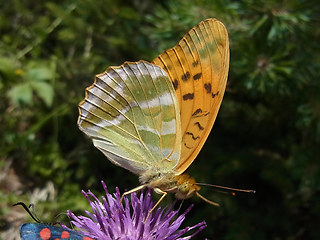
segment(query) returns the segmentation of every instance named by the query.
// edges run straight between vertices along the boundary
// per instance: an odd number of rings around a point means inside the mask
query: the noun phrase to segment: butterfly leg
[[[145,224],[150,215],[153,211],[160,203],[165,197],[167,194],[167,192],[163,191],[162,190],[158,188],[154,188],[154,191],[158,194],[162,194],[162,195],[158,201],[152,208],[149,212],[144,222]]]
[[[143,190],[146,186],[147,185],[143,185],[139,186],[135,188],[123,193],[120,199],[120,204],[121,204],[123,199],[125,196],[130,194],[136,192]]]

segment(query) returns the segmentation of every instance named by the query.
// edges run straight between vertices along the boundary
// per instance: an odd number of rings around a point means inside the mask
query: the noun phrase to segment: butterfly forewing
[[[86,90],[86,97],[79,105],[79,110],[80,114],[78,122],[80,129],[92,138],[94,145],[106,155],[112,162],[137,174],[140,174],[148,169],[161,165],[162,167],[172,169],[176,166],[180,157],[181,135],[179,109],[174,90],[166,73],[159,67],[143,61],[135,63],[126,63],[119,67],[111,67],[104,73],[96,76],[95,83]],[[171,161],[162,161],[167,158]]]
[[[229,46],[227,30],[221,22],[215,19],[207,19],[191,29],[175,47],[164,52],[154,59],[153,63],[163,68],[168,74],[174,87],[180,107],[182,139],[181,156],[176,170],[176,174],[181,174],[192,162],[200,151],[210,132],[217,115],[223,96],[225,90],[229,65]]]

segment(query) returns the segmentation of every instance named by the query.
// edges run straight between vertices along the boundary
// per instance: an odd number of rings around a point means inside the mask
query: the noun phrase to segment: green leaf
[[[41,81],[53,79],[54,75],[54,73],[50,68],[46,67],[41,67],[37,68],[33,68],[27,71],[27,73],[26,78],[31,81]]]
[[[54,91],[52,85],[46,82],[31,82],[32,87],[33,89],[36,93],[45,103],[48,107],[52,106],[53,99],[54,95]]]
[[[9,90],[7,94],[8,98],[14,103],[12,104],[18,105],[21,103],[25,103],[29,105],[32,105],[33,101],[32,100],[32,88],[29,83],[21,83],[23,84],[18,84]]]

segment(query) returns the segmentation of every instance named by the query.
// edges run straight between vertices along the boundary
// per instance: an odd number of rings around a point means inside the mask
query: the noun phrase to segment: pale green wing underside
[[[125,63],[119,67],[111,67],[105,72],[96,76],[94,84],[86,89],[86,97],[79,105],[79,117],[78,122],[79,128],[93,140],[93,144],[109,158],[113,163],[140,175],[147,170],[153,168],[159,168],[165,171],[173,170],[179,161],[181,148],[181,135],[179,107],[173,87],[167,75],[160,67],[143,61],[133,63]]]

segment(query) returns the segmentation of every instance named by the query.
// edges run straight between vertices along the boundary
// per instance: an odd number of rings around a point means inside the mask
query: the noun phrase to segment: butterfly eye
[[[185,194],[188,194],[189,190],[190,192],[190,187],[188,183],[189,182],[186,182],[182,183],[180,186],[179,184],[178,190],[179,188],[179,192],[181,192]]]

